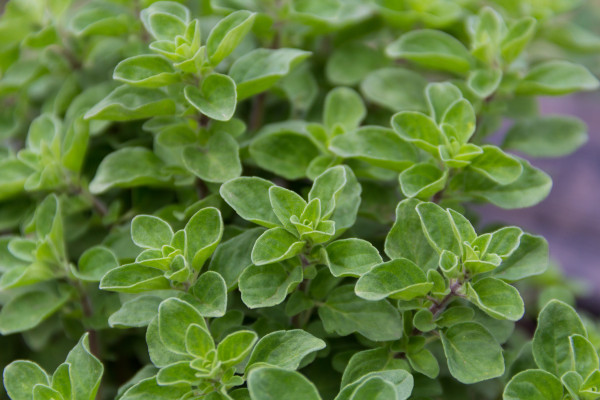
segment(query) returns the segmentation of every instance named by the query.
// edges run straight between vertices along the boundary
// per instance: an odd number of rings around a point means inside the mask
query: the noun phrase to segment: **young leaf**
[[[86,333],[81,338],[78,343],[69,353],[66,359],[66,363],[70,364],[69,372],[70,374],[71,389],[73,398],[84,399],[94,399],[99,388],[104,368],[102,364],[90,351],[88,334]]]
[[[243,361],[252,349],[258,338],[257,334],[254,331],[242,330],[230,334],[223,339],[219,344],[217,348],[217,359],[226,366],[233,366]]]
[[[236,48],[252,27],[256,14],[250,12],[245,10],[239,10],[230,14],[218,22],[209,34],[206,44],[207,55],[211,64],[216,66]]]
[[[181,354],[187,354],[185,339],[187,329],[191,324],[196,324],[202,327],[206,327],[206,323],[201,315],[191,304],[177,298],[169,298],[161,303],[159,307],[158,320],[158,329],[160,339],[166,348],[173,352]]]
[[[107,272],[119,266],[118,260],[113,252],[106,247],[96,246],[88,249],[80,256],[78,263],[78,268],[72,270],[73,274],[79,279],[84,281],[99,282]]]
[[[353,90],[349,88],[338,87],[328,93],[325,100],[323,120],[326,127],[331,131],[338,125],[345,131],[351,131],[358,127],[366,115],[366,109],[361,97]]]
[[[495,339],[482,325],[472,322],[462,322],[454,325],[444,332],[441,333],[441,339],[451,375],[460,382],[467,384],[471,384],[500,376],[504,373],[504,362],[502,354],[502,349]]]
[[[194,269],[200,270],[205,262],[215,250],[220,241],[223,234],[223,222],[219,209],[212,207],[207,207],[196,212],[189,220],[184,229],[187,237],[186,256]]]
[[[151,267],[144,266],[139,263],[132,263],[111,270],[105,274],[100,282],[100,289],[128,293],[138,293],[152,290],[169,289],[170,285],[169,281],[164,275],[164,271]]]
[[[404,195],[409,198],[414,197],[422,199],[427,199],[434,195],[445,187],[449,170],[442,170],[430,163],[420,163],[414,165],[400,173],[399,178],[400,187]]]
[[[252,262],[256,265],[261,265],[279,262],[292,258],[301,252],[305,246],[305,242],[299,240],[283,228],[278,227],[267,230],[256,240],[251,254]]]
[[[157,55],[140,55],[125,59],[116,66],[113,75],[113,79],[126,83],[130,85],[151,88],[155,88],[165,86],[178,81],[180,79],[172,65],[167,59]]]
[[[518,160],[510,156],[497,147],[489,145],[480,146],[484,152],[470,163],[470,168],[484,175],[488,178],[496,182],[500,185],[507,185],[514,182],[519,178],[524,168]]]
[[[598,354],[593,345],[588,339],[581,335],[576,334],[569,337],[570,345],[570,353],[572,364],[571,369],[576,372],[582,377],[585,378],[591,375],[599,366],[599,359]]]
[[[24,360],[18,360],[11,363],[5,368],[3,373],[4,385],[7,394],[14,400],[28,400],[33,399],[33,390],[35,386],[39,384],[44,385],[50,385],[49,377],[45,371],[37,364],[33,362]]]
[[[147,31],[158,40],[172,40],[178,35],[183,35],[185,31],[186,26],[190,19],[190,12],[184,5],[174,2],[159,1],[153,4],[149,7],[141,11],[140,17]]]
[[[436,204],[430,203],[421,203],[417,205],[415,209],[418,214],[421,221],[423,231],[431,246],[440,254],[444,249],[455,254],[461,254],[461,247],[455,236],[453,223],[451,221],[449,213]]]
[[[195,305],[202,316],[215,318],[223,316],[226,312],[227,300],[227,287],[224,279],[217,272],[209,271],[199,276],[197,280],[191,288],[192,293],[200,302]]]
[[[442,145],[446,143],[446,139],[433,120],[424,114],[417,112],[410,112],[409,111],[396,113],[392,118],[391,124],[396,133],[406,140],[413,143],[418,147],[434,155],[438,154],[438,146]]]
[[[216,73],[214,73],[203,79],[200,88],[190,85],[186,86],[184,90],[184,96],[189,103],[200,112],[212,119],[220,121],[227,121],[232,118],[236,108],[237,96],[235,82],[228,76]]]
[[[275,367],[292,370],[297,369],[304,357],[312,353],[325,348],[325,342],[315,337],[306,331],[299,329],[273,332],[261,338],[254,348],[251,355],[246,368],[249,369],[255,364],[268,364]]]
[[[549,252],[547,240],[540,236],[534,236],[523,232],[520,238],[518,247],[512,252],[508,258],[504,260],[500,266],[494,270],[494,276],[501,279],[509,281],[515,281],[543,273],[547,268],[549,261]]]
[[[140,247],[150,249],[159,249],[166,244],[170,244],[173,237],[173,231],[171,227],[168,223],[157,217],[149,215],[139,215],[134,217],[131,223],[131,236],[134,243]]]

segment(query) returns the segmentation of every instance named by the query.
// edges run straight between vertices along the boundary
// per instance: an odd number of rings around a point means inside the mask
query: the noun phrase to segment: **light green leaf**
[[[428,240],[423,231],[419,215],[416,210],[416,206],[421,202],[415,199],[406,199],[399,203],[396,209],[396,218],[394,224],[387,236],[385,242],[385,253],[392,259],[405,258],[410,260],[425,270],[433,269],[437,268],[438,258],[437,254],[433,252]]]
[[[200,270],[205,262],[215,250],[220,241],[223,234],[223,222],[219,209],[212,207],[206,207],[195,213],[190,219],[184,229],[187,237],[186,256],[194,269]]]
[[[273,332],[261,338],[253,350],[247,365],[247,371],[254,364],[260,364],[265,363],[279,368],[293,370],[297,369],[303,359],[308,355],[319,350],[323,349],[326,345],[324,341],[315,337],[306,331],[299,329],[283,331]]]
[[[405,301],[411,300],[417,297],[425,296],[433,287],[433,283],[427,281],[426,276],[422,269],[409,260],[400,258],[375,266],[368,272],[361,276],[356,285],[355,292],[360,297],[369,300],[380,300],[388,297]]]
[[[186,349],[188,353],[196,357],[205,358],[209,352],[215,349],[215,344],[210,332],[199,325],[193,324],[188,327],[186,333],[186,337],[185,341],[186,345]]]
[[[193,145],[185,148],[183,152],[183,160],[187,168],[195,175],[205,181],[210,182],[222,183],[235,178],[241,175],[242,168],[239,156],[239,146],[237,142],[230,134],[223,131],[216,131],[208,140],[205,147],[201,148]]]
[[[343,387],[335,400],[351,400],[349,399],[360,400],[356,395],[357,389],[365,382],[374,378],[378,378],[392,384],[394,388],[394,399],[399,400],[407,400],[411,395],[414,384],[413,376],[403,369],[394,369],[391,370],[371,372],[363,376],[356,381]]]
[[[291,287],[295,286],[302,281],[303,277],[301,265],[284,262],[257,266],[252,265],[244,270],[239,279],[239,287],[243,301],[249,308],[268,307],[280,304],[285,298]]]
[[[199,304],[194,304],[202,316],[207,317],[220,317],[225,314],[227,303],[227,287],[224,279],[217,272],[207,271],[200,276],[191,288],[191,293],[199,300]]]
[[[563,388],[561,382],[553,375],[545,371],[536,369],[523,371],[514,376],[505,387],[503,395],[503,400],[561,400],[563,397]]]
[[[438,155],[438,146],[445,144],[446,140],[434,121],[429,117],[424,114],[417,112],[400,112],[394,115],[391,122],[393,128],[400,137],[412,143],[416,146],[434,155]]]
[[[293,216],[300,217],[307,204],[305,200],[298,194],[290,190],[277,186],[273,186],[269,188],[269,197],[273,211],[281,223],[288,232],[296,232],[294,225],[289,219]]]
[[[518,321],[524,315],[524,306],[523,301],[518,290],[512,286],[496,278],[485,278],[472,284],[467,283],[467,295],[469,299],[483,311],[495,318],[500,319],[506,319],[514,321]]]
[[[26,331],[37,326],[44,320],[56,312],[70,299],[73,294],[69,287],[61,286],[48,286],[40,289],[22,293],[16,296],[4,304],[0,312],[0,334],[5,335],[13,333]]]
[[[206,328],[206,324],[204,319],[195,307],[183,300],[176,298],[169,298],[161,303],[159,307],[158,320],[158,328],[160,339],[166,348],[173,352],[181,354],[187,354],[185,338],[188,327],[193,324]]]
[[[503,280],[514,281],[520,280],[530,276],[541,274],[546,270],[549,262],[549,252],[547,240],[540,236],[535,236],[525,233],[520,236],[519,245],[511,254],[508,258],[504,260],[500,266],[494,270],[494,276]]]
[[[571,369],[572,363],[570,352],[570,335],[578,335],[587,336],[585,328],[575,310],[567,304],[557,300],[551,300],[541,311],[538,318],[538,323],[533,340],[533,355],[536,362],[539,367],[557,376],[560,376]]]
[[[473,160],[469,167],[501,185],[507,185],[516,181],[523,172],[523,167],[517,159],[505,153],[498,147],[489,145],[485,145],[480,147],[484,152]]]
[[[37,384],[33,390],[33,400],[63,400],[64,398],[59,392],[49,387],[42,384]]]
[[[425,93],[428,105],[429,115],[439,124],[441,124],[443,117],[449,108],[463,97],[460,88],[449,82],[432,82],[434,83],[429,83],[425,89]]]
[[[375,301],[364,300],[355,295],[353,285],[347,285],[336,288],[332,291],[324,305],[319,308],[319,315],[327,332],[335,332],[342,336],[357,332],[371,340],[378,341],[396,340],[402,336],[402,323],[400,313],[385,300]]]
[[[427,82],[421,75],[411,70],[400,68],[384,68],[372,72],[367,75],[360,85],[360,89],[366,100],[393,112],[406,111],[426,111],[425,99],[423,94]],[[355,64],[357,60],[355,58],[352,64]]]
[[[163,245],[167,245],[170,244],[173,237],[173,231],[170,225],[160,218],[150,215],[139,215],[134,217],[131,223],[131,236],[134,243],[140,247],[150,249],[161,249]]]
[[[150,322],[158,313],[158,308],[163,299],[163,297],[151,295],[142,295],[123,303],[120,309],[114,313],[109,317],[108,322],[111,327],[146,327]]]
[[[329,218],[336,208],[337,199],[341,197],[342,191],[347,182],[347,177],[350,171],[343,166],[337,166],[328,169],[316,178],[309,193],[308,200],[311,201],[316,198],[320,199],[321,207],[321,218],[325,219]]]
[[[168,85],[180,80],[180,76],[176,72],[171,63],[166,59],[157,55],[140,55],[128,58],[120,62],[115,68],[113,75],[113,79],[126,83],[130,85],[151,88],[155,88]]]
[[[542,201],[549,193],[552,186],[552,181],[549,175],[538,169],[533,167],[526,160],[520,160],[523,167],[523,172],[515,181],[507,185],[502,185],[474,171],[466,171],[455,176],[450,185],[452,189],[461,191],[468,195],[486,200],[497,206],[507,209],[523,208],[532,206]]]
[[[275,173],[289,180],[293,180],[305,177],[311,161],[320,154],[319,149],[308,136],[302,133],[285,130],[271,132],[266,132],[257,136],[250,145],[249,150],[253,160],[262,168]]]
[[[501,44],[501,54],[504,60],[509,63],[516,59],[533,37],[536,31],[537,19],[530,17],[524,17],[512,25],[509,29]]]
[[[414,314],[413,319],[413,323],[414,327],[422,332],[428,332],[436,328],[436,326],[433,321],[433,313],[428,309],[421,309]]]
[[[176,105],[173,99],[167,95],[167,93],[159,89],[136,87],[132,87],[128,85],[124,85],[116,88],[103,99],[86,112],[84,119],[92,119],[118,121],[124,121],[140,119],[144,119],[157,116],[175,114],[176,110]]]
[[[3,375],[6,392],[12,400],[33,400],[33,387],[39,384],[46,385],[50,385],[49,377],[45,371],[37,364],[33,362],[24,360],[17,360],[9,364],[4,370]]]
[[[492,95],[497,89],[500,84],[503,75],[501,70],[497,69],[478,69],[470,72],[467,82],[467,86],[480,98],[484,99]]]
[[[598,369],[600,361],[599,360],[598,354],[593,344],[585,337],[578,334],[569,336],[569,346],[571,361],[571,369],[576,372],[585,379],[592,374],[592,372]]]
[[[389,63],[382,51],[374,48],[366,43],[350,41],[342,44],[334,49],[327,61],[325,72],[328,80],[336,85],[345,85],[352,86],[361,82],[367,75],[370,72]]]
[[[366,126],[345,134],[334,137],[329,147],[331,151],[340,156],[346,158],[356,158],[367,162],[372,165],[400,172],[411,166],[414,163],[418,161],[418,154],[416,148],[401,138],[390,129],[374,126]]]
[[[468,51],[462,43],[452,36],[441,31],[423,29],[409,32],[403,35],[397,40],[391,43],[386,49],[387,55],[393,58],[405,58],[427,68],[437,69],[456,73],[463,74],[469,71],[471,64],[471,57]]]
[[[254,228],[234,237],[218,246],[210,261],[209,270],[219,273],[224,279],[229,290],[237,286],[239,275],[248,267],[252,264],[251,257],[251,252],[256,240],[264,231],[262,228]]]
[[[90,352],[88,332],[81,337],[78,343],[69,353],[66,359],[66,363],[70,364],[69,372],[70,376],[71,388],[73,398],[82,399],[94,399],[99,388],[104,370],[102,363]]]
[[[452,142],[452,138],[462,145],[467,143],[475,131],[476,125],[476,121],[475,112],[471,104],[465,99],[460,99],[451,105],[442,116],[441,125],[444,133],[450,142]]]
[[[287,400],[322,400],[316,388],[311,382],[298,372],[271,367],[259,367],[251,370],[248,375],[248,387],[250,394],[251,400],[279,400],[284,398]]]
[[[460,382],[467,384],[471,384],[500,376],[504,373],[504,362],[502,354],[502,349],[495,339],[482,325],[472,322],[462,322],[454,325],[441,333],[441,338],[451,375]]]
[[[378,348],[360,351],[353,354],[345,368],[341,382],[341,387],[343,388],[359,380],[364,376],[372,372],[391,370],[402,368],[402,362],[392,356],[395,354],[384,347],[378,347]]]
[[[190,385],[196,383],[200,380],[196,375],[196,371],[191,367],[189,361],[181,361],[169,365],[160,369],[160,370],[156,376],[157,385],[166,385],[186,384]]]
[[[157,315],[149,324],[146,333],[146,340],[150,359],[155,367],[160,368],[181,361],[189,361],[192,357],[188,354],[184,354],[171,351],[163,342],[160,336],[159,329],[159,319]],[[203,322],[200,324],[195,324],[207,329],[206,326]]]
[[[409,198],[416,197],[424,200],[429,198],[445,188],[448,174],[448,170],[442,170],[430,163],[420,163],[412,166],[400,173],[399,178],[400,187],[404,195]]]
[[[236,48],[252,27],[256,14],[250,12],[245,10],[240,10],[232,13],[220,20],[210,32],[206,43],[207,55],[211,64],[216,66]]]
[[[126,147],[113,152],[103,159],[99,166],[94,177],[89,186],[91,192],[95,194],[102,193],[114,187],[119,187],[128,188],[140,186],[163,186],[169,181],[170,177],[168,173],[164,170],[165,166],[161,160],[151,151],[145,148],[137,147]]]
[[[599,87],[599,83],[596,77],[589,72],[584,66],[561,60],[551,60],[538,65],[531,69],[525,77],[519,83],[516,89],[516,93],[522,95],[562,95],[574,92],[588,90],[594,90]]]
[[[156,40],[174,40],[177,35],[184,35],[188,23],[190,19],[190,12],[184,5],[174,2],[160,1],[153,4],[149,7],[141,11],[140,18],[146,29]]]
[[[395,388],[393,384],[379,377],[372,377],[360,383],[356,389],[352,394],[350,398],[352,400],[368,399],[377,400],[383,400],[397,398]]]
[[[242,218],[257,224],[270,228],[280,226],[280,222],[274,213],[269,198],[269,188],[275,184],[264,179],[256,177],[241,177],[229,181],[223,184],[220,189],[220,195],[236,212]]]
[[[129,293],[138,293],[152,290],[169,289],[170,285],[169,280],[164,277],[164,271],[151,267],[144,266],[139,263],[132,263],[111,270],[105,274],[100,282],[100,288],[105,290]]]
[[[358,127],[366,115],[366,109],[361,97],[353,89],[342,87],[337,87],[329,92],[326,96],[323,115],[323,121],[326,127],[331,131],[338,126],[342,128],[345,132],[353,130]]]
[[[427,349],[424,348],[418,351],[406,353],[407,358],[412,368],[416,371],[430,378],[431,379],[435,379],[439,374],[440,367],[438,362],[434,355]]]
[[[119,266],[118,260],[113,252],[108,248],[101,246],[97,246],[87,249],[78,260],[78,269],[72,268],[73,273],[79,280],[94,282],[99,282],[107,272]]]
[[[249,97],[269,89],[282,77],[288,74],[295,66],[312,54],[306,51],[286,48],[279,49],[257,49],[252,51],[237,59],[230,68],[229,74],[236,83],[237,89],[238,100],[242,100]]]
[[[588,139],[587,128],[584,122],[574,117],[560,116],[539,116],[533,118],[520,120],[515,123],[507,133],[503,145],[505,148],[517,150],[528,155],[536,157],[561,157],[572,153],[584,144]]]
[[[415,208],[421,221],[423,231],[431,246],[440,254],[444,249],[455,254],[461,254],[461,247],[454,232],[454,225],[451,221],[449,213],[436,204],[430,202],[428,203],[420,203]]]
[[[251,253],[252,262],[257,265],[261,265],[273,263],[285,260],[293,257],[300,253],[305,248],[305,242],[299,240],[283,228],[277,227],[268,230],[261,235],[256,241]]]
[[[184,96],[189,103],[200,112],[212,119],[220,121],[227,121],[232,118],[236,108],[237,97],[235,81],[228,76],[216,73],[212,73],[203,79],[200,88],[190,85],[186,86],[184,90]]]
[[[257,334],[254,331],[242,330],[230,334],[223,339],[219,344],[217,348],[217,358],[226,367],[235,365],[244,360],[251,351],[258,338]]]
[[[370,243],[364,240],[356,238],[350,238],[348,239],[338,240],[331,243],[325,248],[324,252],[326,255],[326,264],[334,277],[344,277],[348,276],[359,277],[370,270],[373,266],[382,263],[383,261],[377,249]]]
[[[153,376],[153,377],[142,380],[131,387],[124,393],[120,400],[142,400],[151,398],[154,400],[178,400],[183,396],[190,392],[190,384],[183,384],[162,386],[157,383],[157,378]]]

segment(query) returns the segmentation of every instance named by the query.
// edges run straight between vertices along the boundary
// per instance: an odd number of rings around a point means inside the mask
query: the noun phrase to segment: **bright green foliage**
[[[11,400],[195,400],[388,400],[427,399],[592,400],[600,398],[600,331],[590,316],[581,317],[571,306],[582,291],[550,265],[547,240],[513,225],[486,225],[488,208],[473,206],[484,202],[506,209],[533,207],[548,196],[553,180],[528,157],[555,158],[575,153],[587,140],[586,124],[570,115],[541,115],[537,97],[566,95],[599,88],[594,61],[600,49],[600,37],[589,28],[598,24],[594,2],[554,0],[493,1],[471,0],[260,0],[236,1],[8,0],[0,17],[0,342],[5,393]]]

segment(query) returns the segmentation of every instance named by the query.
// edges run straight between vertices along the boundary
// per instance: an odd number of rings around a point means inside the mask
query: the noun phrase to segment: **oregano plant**
[[[553,181],[536,160],[570,155],[587,142],[587,126],[574,116],[541,114],[538,98],[597,90],[599,81],[584,63],[600,51],[600,37],[578,17],[594,10],[594,2],[549,0],[541,1],[231,0],[173,1],[135,0],[8,0],[0,17],[0,360],[4,384],[0,397],[15,400],[280,400],[394,400],[419,399],[600,400],[600,326],[592,315],[573,307],[580,290],[549,258],[548,242],[540,235],[509,224],[482,222],[491,208],[520,209],[535,206],[549,195]]]

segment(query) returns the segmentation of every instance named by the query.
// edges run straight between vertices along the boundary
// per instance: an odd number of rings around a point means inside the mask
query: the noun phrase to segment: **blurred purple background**
[[[559,263],[567,275],[588,284],[591,296],[600,299],[600,106],[600,96],[596,93],[571,95],[567,97],[543,98],[540,102],[540,110],[542,114],[557,114],[570,115],[581,118],[588,125],[589,139],[586,144],[570,156],[556,159],[530,159],[532,163],[552,176],[553,188],[548,198],[538,205],[531,208],[516,210],[503,210],[493,207],[483,207],[488,221],[498,220],[517,225],[532,233],[543,235],[549,242],[551,257]]]

